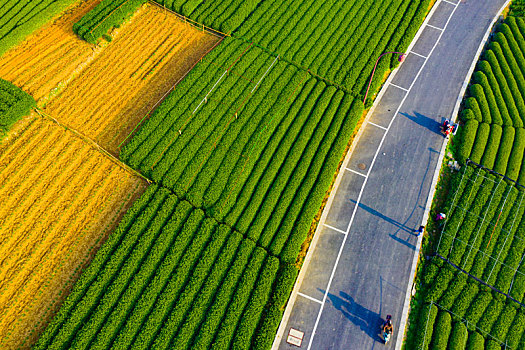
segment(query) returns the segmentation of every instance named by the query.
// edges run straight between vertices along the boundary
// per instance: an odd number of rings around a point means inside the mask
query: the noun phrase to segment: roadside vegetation
[[[523,165],[525,111],[522,107],[525,94],[524,75],[524,35],[525,23],[522,18],[510,16],[496,26],[493,37],[480,58],[463,102],[458,136],[453,139],[453,156],[462,164],[459,172],[453,171],[444,163],[442,173],[446,175],[439,183],[431,214],[432,221],[438,213],[446,213],[447,219],[430,223],[427,227],[430,240],[426,245],[416,281],[417,291],[413,298],[405,349],[525,349],[525,267],[523,261],[525,250],[524,187],[525,171]],[[511,8],[510,14],[520,14],[521,2]]]

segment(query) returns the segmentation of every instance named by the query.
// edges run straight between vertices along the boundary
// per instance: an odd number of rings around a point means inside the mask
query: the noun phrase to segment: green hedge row
[[[102,0],[98,5],[85,15],[77,22],[73,26],[73,31],[79,36],[91,44],[96,44],[103,35],[108,33],[108,31],[114,27],[118,27],[136,11],[147,0]]]
[[[196,209],[186,201],[182,201],[165,189],[152,185],[127,213],[116,230],[98,252],[92,263],[84,272],[55,318],[39,339],[34,349],[53,348],[106,349],[111,347],[141,349],[168,349],[250,348],[252,344],[267,344],[280,320],[280,314],[294,283],[297,270],[289,265],[282,265],[277,258],[272,256],[239,233],[211,218],[207,218],[202,210]]]
[[[467,350],[485,350],[485,339],[480,333],[476,332],[471,332],[467,344]]]
[[[452,319],[450,313],[446,312],[440,311],[438,315],[437,320],[434,326],[433,338],[431,345],[431,349],[442,350],[446,350],[448,346],[448,341],[450,336],[452,324]]]
[[[29,114],[32,108],[36,106],[36,103],[33,97],[8,81],[0,78],[0,139],[5,135],[12,126],[15,123],[22,117]]]
[[[456,150],[456,158],[463,163],[468,158],[515,180],[519,181],[522,167],[524,144],[523,135],[523,128],[525,117],[525,41],[521,28],[525,28],[523,18],[508,17],[505,22],[499,24],[488,49],[483,53],[483,59],[479,61],[464,101],[464,107],[460,115],[464,124],[459,147]],[[474,120],[481,123],[476,128]],[[522,178],[525,184],[525,174]]]
[[[480,123],[477,130],[473,147],[469,157],[474,163],[480,164],[489,138],[491,128],[490,124],[486,123]]]
[[[464,350],[466,347],[468,339],[468,330],[463,322],[455,322],[453,326],[452,332],[450,336],[449,343],[449,350]]]

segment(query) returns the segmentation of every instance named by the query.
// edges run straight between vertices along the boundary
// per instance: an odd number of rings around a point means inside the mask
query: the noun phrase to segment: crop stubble
[[[90,45],[76,36],[71,29],[74,23],[98,4],[100,0],[82,2],[68,10],[51,24],[43,27],[28,38],[21,44],[9,51],[0,58],[0,77],[12,82],[29,93],[39,102],[45,101],[51,93],[66,85],[73,76],[84,68],[84,66],[98,53]]]
[[[19,128],[18,136],[13,136],[0,146],[0,200],[3,204],[0,210],[0,332],[0,348],[11,348],[26,347],[31,344],[65,297],[69,288],[96,249],[113,229],[121,216],[137,196],[141,194],[146,185],[142,180],[120,167],[72,133],[49,121],[33,117],[22,121],[28,125]]]
[[[186,24],[173,15],[148,3],[136,13],[130,22],[120,29],[114,40],[104,49],[82,73],[75,78],[64,92],[48,104],[46,111],[58,119],[96,141],[110,152],[117,153],[117,147],[135,126],[155,104],[188,70],[197,60],[217,42],[218,38]]]

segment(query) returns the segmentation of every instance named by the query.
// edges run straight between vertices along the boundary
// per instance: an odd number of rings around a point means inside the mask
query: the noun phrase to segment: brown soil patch
[[[123,214],[131,204],[146,188],[146,182],[116,164],[93,147],[69,131],[48,120],[33,116],[22,121],[14,132],[0,144],[0,253],[0,349],[27,348],[32,344],[62,303],[83,267],[89,262],[93,254],[113,230]]]

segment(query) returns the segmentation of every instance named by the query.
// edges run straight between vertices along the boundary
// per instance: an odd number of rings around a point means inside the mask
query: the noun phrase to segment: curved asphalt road
[[[392,314],[396,327],[400,323],[412,263],[418,241],[412,230],[418,228],[422,220],[433,176],[444,139],[439,132],[439,124],[443,118],[451,116],[462,86],[484,34],[506,0],[443,0],[439,4],[420,36],[374,110],[347,164],[322,228],[318,232],[319,238],[291,311],[279,349],[298,349],[286,343],[287,333],[292,327],[304,332],[302,349],[384,349],[378,331],[385,314]],[[388,348],[395,348],[397,330]]]

